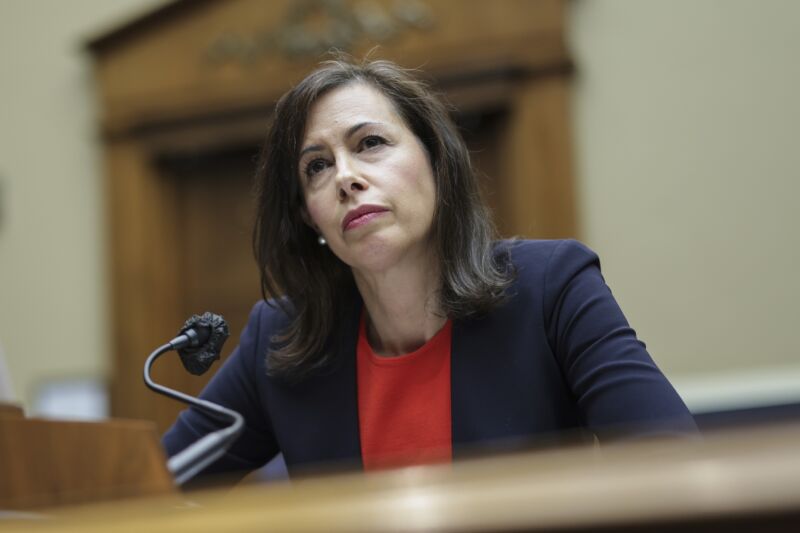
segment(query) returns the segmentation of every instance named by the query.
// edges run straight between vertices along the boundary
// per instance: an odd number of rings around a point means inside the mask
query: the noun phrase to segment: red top
[[[362,459],[365,470],[371,470],[425,463],[446,462],[452,460],[450,364],[452,326],[449,320],[439,332],[419,349],[411,353],[394,357],[381,356],[374,353],[367,340],[365,318],[362,314],[357,347],[357,373],[359,420]]]

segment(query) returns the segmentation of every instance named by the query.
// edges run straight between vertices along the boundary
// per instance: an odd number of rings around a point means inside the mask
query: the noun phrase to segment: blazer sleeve
[[[548,261],[544,284],[544,310],[548,340],[588,427],[602,440],[622,436],[670,433],[692,433],[697,431],[693,418],[684,403],[656,365],[628,323],[602,276],[597,255],[585,246],[575,241],[562,241],[555,248]]]
[[[202,475],[238,472],[242,475],[263,465],[279,452],[266,410],[262,404],[260,389],[266,380],[264,358],[267,352],[271,329],[269,316],[277,312],[264,302],[259,302],[252,311],[248,323],[241,336],[239,344],[200,394],[201,398],[225,406],[242,414],[245,421],[245,429],[239,438],[222,457],[203,471]],[[191,406],[182,412],[174,424],[163,437],[162,442],[168,455],[174,455],[205,435],[224,426],[222,422]]]

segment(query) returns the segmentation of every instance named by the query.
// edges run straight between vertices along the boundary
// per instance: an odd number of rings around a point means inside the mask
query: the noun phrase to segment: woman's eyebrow
[[[325,148],[321,145],[312,145],[303,149],[300,153],[300,157],[301,157],[307,153],[317,151],[321,151]]]
[[[352,137],[357,131],[364,127],[380,124],[376,122],[372,122],[366,121],[368,122],[362,122],[355,125],[349,128],[346,132],[345,137],[348,138]]]
[[[375,125],[379,125],[379,122],[374,122],[366,121],[354,125],[347,129],[345,133],[345,138],[349,139],[351,137],[361,129],[367,126]],[[311,145],[303,149],[300,153],[300,157],[304,156],[306,153],[324,150],[324,146],[317,144]]]

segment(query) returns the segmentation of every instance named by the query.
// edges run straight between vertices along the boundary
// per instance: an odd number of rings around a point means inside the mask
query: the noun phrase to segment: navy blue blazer
[[[669,432],[692,432],[697,429],[687,408],[636,337],[602,277],[597,255],[576,241],[510,241],[499,245],[506,247],[517,272],[506,302],[490,313],[474,319],[453,321],[451,363],[452,438],[454,459],[490,443],[553,442],[572,437],[581,429],[602,441],[617,437]],[[307,465],[333,462],[361,465],[356,378],[356,342],[362,303],[358,300],[341,314],[341,332],[334,364],[297,384],[266,375],[266,360],[271,337],[287,325],[289,319],[280,309],[263,302],[256,303],[238,346],[200,396],[239,411],[246,420],[245,432],[224,457],[206,470],[206,474],[257,469],[281,451],[290,474]],[[184,411],[162,441],[171,456],[217,427],[219,422],[194,409]]]

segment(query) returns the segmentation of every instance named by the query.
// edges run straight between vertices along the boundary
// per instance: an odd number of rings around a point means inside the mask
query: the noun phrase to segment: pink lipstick
[[[369,222],[388,210],[387,208],[380,206],[366,204],[353,209],[346,214],[342,222],[342,227],[343,231],[353,229]]]

